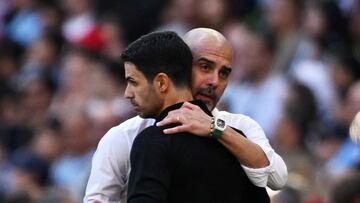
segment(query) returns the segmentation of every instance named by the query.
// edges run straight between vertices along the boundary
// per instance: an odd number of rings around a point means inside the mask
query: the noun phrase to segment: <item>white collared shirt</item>
[[[154,124],[155,119],[142,119],[138,115],[110,129],[99,142],[97,149],[93,156],[91,172],[88,182],[84,199],[86,203],[98,201],[102,203],[122,203],[126,202],[127,192],[127,187],[130,170],[130,151],[135,137],[144,129],[149,126]],[[220,115],[226,122],[230,126],[242,131],[249,140],[259,145],[265,153],[270,163],[267,167],[254,169],[241,165],[249,178],[256,186],[263,187],[268,186],[272,189],[279,189],[284,186],[287,180],[287,169],[283,160],[272,148],[261,127],[253,119],[241,114],[232,114],[227,112],[214,109],[213,114]]]

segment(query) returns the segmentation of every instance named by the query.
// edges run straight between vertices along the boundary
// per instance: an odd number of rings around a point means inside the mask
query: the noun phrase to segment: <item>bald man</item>
[[[214,30],[205,28],[199,28],[190,31],[184,36],[184,40],[190,48],[194,57],[192,77],[192,92],[195,99],[199,99],[205,102],[209,109],[212,109],[212,114],[218,117],[222,117],[229,127],[223,129],[221,135],[216,139],[222,144],[236,157],[250,180],[255,185],[261,187],[268,186],[273,189],[279,189],[285,185],[287,178],[287,170],[283,160],[271,147],[262,129],[255,121],[244,115],[218,111],[215,107],[227,84],[229,75],[231,71],[232,50],[227,40],[218,32]],[[101,140],[93,157],[92,168],[87,187],[84,202],[93,202],[97,200],[101,202],[126,202],[127,189],[128,179],[130,171],[130,151],[135,137],[144,129],[154,124],[155,119],[143,119],[137,116],[128,120],[117,126],[109,130]],[[169,134],[181,132],[185,131],[200,136],[209,136],[212,118],[206,114],[200,109],[189,103],[184,103],[183,107],[179,109],[169,113],[165,119],[156,125],[165,125],[174,122],[180,123],[181,125],[164,131],[164,133]],[[235,131],[234,129],[241,130],[246,137]]]

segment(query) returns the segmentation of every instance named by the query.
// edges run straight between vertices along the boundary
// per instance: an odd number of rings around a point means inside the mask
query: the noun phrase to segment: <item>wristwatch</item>
[[[216,139],[218,139],[222,136],[223,132],[225,129],[227,125],[226,124],[224,120],[220,118],[216,118],[215,116],[214,121],[214,127],[212,133],[212,137]]]

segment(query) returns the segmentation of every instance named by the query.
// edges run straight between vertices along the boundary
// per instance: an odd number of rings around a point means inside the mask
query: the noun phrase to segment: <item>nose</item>
[[[133,98],[133,95],[129,87],[127,86],[124,92],[124,94],[125,98],[129,99]]]
[[[216,88],[218,85],[219,81],[219,77],[217,73],[215,72],[211,74],[210,74],[208,79],[207,82],[208,86],[211,86]]]

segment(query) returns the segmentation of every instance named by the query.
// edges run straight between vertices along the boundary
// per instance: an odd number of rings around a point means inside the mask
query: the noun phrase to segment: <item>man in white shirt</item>
[[[194,57],[192,77],[192,90],[194,98],[204,101],[213,114],[222,117],[228,125],[223,131],[222,136],[218,139],[238,160],[252,183],[260,187],[268,186],[273,189],[279,189],[285,185],[287,178],[287,169],[285,164],[281,157],[274,152],[260,126],[253,120],[246,116],[239,114],[233,114],[222,111],[218,111],[215,107],[227,84],[229,75],[231,71],[232,51],[228,42],[220,33],[214,30],[205,28],[198,28],[190,31],[184,36],[184,40],[190,48]],[[138,116],[128,120],[117,126],[109,130],[101,140],[93,157],[92,167],[84,199],[84,202],[100,202],[113,203],[126,202],[127,189],[128,179],[130,171],[130,152],[133,141],[140,132],[147,127],[154,124],[154,119],[143,119]],[[170,112],[163,121],[158,123],[158,125],[165,125],[172,122],[182,123],[180,126],[170,129],[164,131],[165,134],[169,134],[186,131],[199,136],[209,136],[212,118],[206,114],[199,108],[187,102],[181,108]],[[242,136],[230,127],[241,130],[245,134],[247,138]]]

